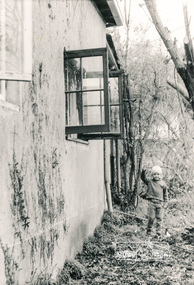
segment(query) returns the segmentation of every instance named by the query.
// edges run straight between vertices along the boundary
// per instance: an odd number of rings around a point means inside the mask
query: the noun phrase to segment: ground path
[[[92,285],[103,284],[118,285],[116,284],[152,285],[163,284],[161,285],[179,284],[184,285],[194,284],[194,228],[184,228],[171,232],[171,237],[164,236],[159,240],[154,239],[148,240],[145,234],[146,221],[135,216],[120,212],[115,212],[112,216],[106,212],[103,217],[102,224],[96,228],[94,235],[87,240],[84,244],[83,251],[77,255],[75,261],[67,261],[65,267],[61,273],[61,277],[56,284],[85,284]]]

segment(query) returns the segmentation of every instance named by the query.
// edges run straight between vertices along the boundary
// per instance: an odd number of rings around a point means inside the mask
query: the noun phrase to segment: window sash
[[[123,122],[123,102],[122,89],[123,71],[118,70],[120,71],[110,71],[109,73],[109,77],[112,78],[118,78],[118,88],[119,98],[119,102],[115,103],[109,103],[111,109],[111,106],[118,106],[119,108],[119,116],[120,128],[119,132],[112,132],[110,126],[108,133],[106,130],[105,132],[103,131],[98,133],[92,132],[87,134],[87,133],[80,134],[79,137],[80,139],[89,140],[93,140],[112,139],[122,139],[124,134],[124,132],[123,127],[124,129]]]
[[[20,17],[18,27],[19,25],[17,32],[21,38],[19,50],[19,58],[20,64],[17,64],[19,70],[14,70],[12,71],[7,69],[6,62],[6,56],[7,58],[6,49],[6,26],[8,22],[6,18],[6,8],[9,4],[9,0],[0,0],[1,9],[0,10],[0,25],[1,33],[0,60],[1,64],[0,69],[0,79],[3,85],[4,84],[2,81],[6,80],[19,81],[32,81],[32,5],[31,0],[17,0],[18,6],[20,3]]]
[[[109,107],[108,86],[108,64],[107,49],[105,48],[100,48],[98,49],[90,49],[74,51],[70,51],[68,52],[64,51],[64,60],[72,59],[77,58],[93,57],[98,56],[102,57],[103,61],[103,88],[96,89],[76,90],[73,91],[69,90],[65,92],[66,96],[71,93],[80,92],[83,97],[84,92],[86,92],[93,91],[91,92],[99,91],[103,91],[104,93],[104,123],[102,124],[93,124],[86,125],[70,126],[66,125],[66,134],[73,134],[77,133],[78,134],[96,132],[109,131]],[[84,120],[83,116],[81,120]]]

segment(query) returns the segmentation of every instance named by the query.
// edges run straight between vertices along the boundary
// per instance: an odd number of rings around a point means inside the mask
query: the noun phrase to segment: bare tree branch
[[[189,24],[188,14],[187,7],[186,5],[183,6],[184,18],[185,26],[186,36],[184,40],[184,44],[186,45],[187,43],[188,49],[188,56],[187,60],[189,60],[192,64],[194,61],[194,57],[193,46],[191,37],[190,33]],[[187,57],[187,52],[186,55]]]
[[[188,97],[188,93],[185,87],[182,85],[176,82],[175,82],[171,79],[167,79],[167,82],[169,86],[170,86],[182,95],[182,101],[185,107],[188,111],[191,111],[192,110],[190,102],[190,98]]]
[[[155,0],[145,0],[145,3],[148,10],[150,14],[154,24],[167,49],[174,63],[176,68],[181,68],[185,69],[186,68],[183,60],[179,55],[177,52],[177,49],[175,44],[173,40],[171,39],[170,34],[170,33],[167,27],[164,27],[163,23],[162,22],[158,13]]]
[[[168,84],[173,88],[179,92],[184,98],[187,102],[191,102],[190,101],[187,90],[186,89],[186,88],[177,82],[174,82],[172,79],[168,78],[167,81]]]
[[[156,0],[144,0],[147,8],[155,26],[169,53],[174,63],[175,67],[177,71],[181,77],[189,94],[190,102],[193,111],[194,113],[194,62],[192,61],[188,61],[187,59],[187,65],[178,53],[176,46],[176,45],[171,38],[168,30],[163,24],[158,13],[156,5]],[[189,47],[190,54],[190,58],[192,58],[192,49],[193,48]],[[185,15],[185,20],[186,18],[187,12],[186,8],[184,11]],[[187,24],[187,30],[189,30],[189,26]],[[187,33],[189,37],[189,32],[187,32]],[[189,54],[185,56],[189,56]]]

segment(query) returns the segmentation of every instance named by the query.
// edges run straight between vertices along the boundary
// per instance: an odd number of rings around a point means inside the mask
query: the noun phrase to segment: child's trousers
[[[156,220],[156,234],[160,235],[161,233],[161,229],[163,217],[163,202],[156,199],[150,199],[148,202],[148,221],[147,230],[147,234],[151,234],[154,222],[155,218]]]

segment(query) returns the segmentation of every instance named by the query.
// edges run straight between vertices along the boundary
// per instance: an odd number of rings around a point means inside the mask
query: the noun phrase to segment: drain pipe
[[[112,200],[110,186],[110,153],[109,151],[110,147],[109,142],[108,140],[104,140],[104,174],[105,184],[106,194],[107,200],[108,210],[111,214],[113,211],[112,204]]]
[[[117,172],[117,191],[120,192],[121,186],[121,177],[120,162],[120,156],[119,143],[118,139],[115,140],[116,150],[116,162],[117,168],[116,166]]]

